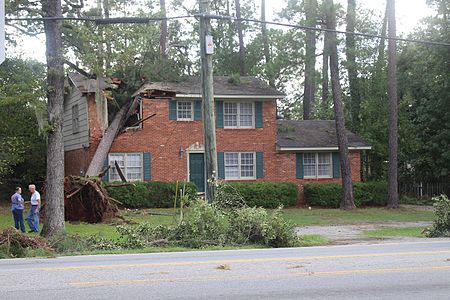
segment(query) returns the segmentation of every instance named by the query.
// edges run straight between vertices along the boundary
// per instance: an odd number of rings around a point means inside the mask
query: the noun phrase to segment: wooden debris
[[[90,223],[97,223],[109,221],[116,216],[118,209],[114,199],[110,198],[107,191],[98,177],[89,177],[67,176],[64,184],[65,192],[65,197],[64,201],[65,207],[65,221],[78,221]]]

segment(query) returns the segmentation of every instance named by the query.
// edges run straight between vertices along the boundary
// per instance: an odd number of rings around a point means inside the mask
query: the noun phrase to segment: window
[[[304,178],[332,178],[332,164],[331,153],[303,153],[303,160]]]
[[[177,101],[177,120],[180,121],[188,121],[193,120],[193,102],[189,101]]]
[[[123,174],[128,181],[135,181],[142,180],[142,157],[141,153],[115,153],[113,154],[109,154],[109,163],[110,167],[109,172],[109,179],[111,182],[116,181],[120,181],[121,179],[117,170],[115,166],[115,162],[116,160]]]
[[[250,102],[246,103],[230,102],[224,102],[224,128],[254,128],[254,103]]]
[[[79,132],[79,113],[78,104],[72,106],[72,133],[74,134]]]
[[[225,168],[225,179],[255,179],[255,153],[251,152],[244,152],[240,153],[236,152],[224,152]]]

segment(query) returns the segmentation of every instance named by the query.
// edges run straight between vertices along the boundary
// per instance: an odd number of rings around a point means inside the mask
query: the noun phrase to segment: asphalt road
[[[450,242],[433,241],[428,242],[393,244],[365,245],[278,249],[201,252],[122,255],[81,256],[46,259],[28,259],[0,260],[0,299],[197,299],[409,299],[450,299]]]

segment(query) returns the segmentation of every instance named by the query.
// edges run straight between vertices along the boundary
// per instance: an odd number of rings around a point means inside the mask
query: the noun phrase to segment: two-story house
[[[277,120],[277,100],[284,98],[284,94],[270,87],[261,80],[253,77],[241,77],[239,84],[232,81],[227,77],[218,76],[214,78],[214,83],[218,170],[218,177],[228,181],[250,181],[295,182],[301,191],[304,184],[308,182],[340,182],[340,165],[334,121],[309,121]],[[108,161],[110,168],[105,180],[114,181],[120,180],[113,161],[117,161],[128,180],[163,181],[187,180],[195,183],[200,191],[204,191],[205,185],[203,133],[201,105],[201,86],[200,77],[189,77],[183,81],[176,83],[145,83],[133,96],[140,96],[141,102],[138,111],[139,119],[144,119],[151,114],[157,115],[125,131],[116,137],[110,150]],[[360,151],[371,149],[369,145],[353,133],[348,132],[353,181],[360,181]],[[79,161],[70,160],[66,164],[67,170],[77,170],[74,164],[81,167]],[[85,117],[89,120],[99,117],[97,113]],[[88,114],[94,111],[97,106],[91,103]],[[73,172],[79,175],[82,171]]]

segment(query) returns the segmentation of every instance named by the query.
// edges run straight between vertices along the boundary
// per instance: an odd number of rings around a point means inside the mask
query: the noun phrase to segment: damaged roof
[[[277,147],[281,150],[291,151],[296,150],[312,150],[317,149],[332,150],[338,148],[336,129],[334,120],[277,120]],[[359,136],[347,130],[347,135],[350,149],[371,149],[371,146]]]
[[[67,75],[69,79],[73,84],[78,89],[83,93],[95,93],[98,89],[103,90],[107,89],[108,88],[114,88],[114,85],[112,83],[112,79],[108,77],[100,77],[98,81],[96,80],[98,79],[91,79],[84,76],[78,73],[70,73]]]
[[[282,98],[286,95],[270,86],[262,80],[251,76],[244,76],[240,77],[240,82],[233,82],[232,77],[224,76],[214,76],[214,95],[219,96],[271,96],[271,98]],[[201,76],[189,76],[178,82],[153,82],[142,85],[140,89],[133,94],[133,97],[150,91],[161,91],[174,93],[180,95],[199,95],[202,93],[201,84]]]

